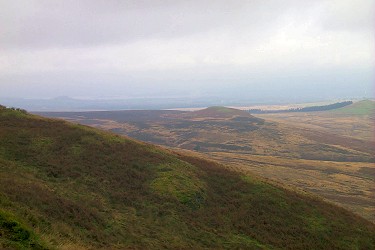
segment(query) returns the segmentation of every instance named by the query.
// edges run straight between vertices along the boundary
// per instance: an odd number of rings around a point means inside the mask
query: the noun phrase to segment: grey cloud
[[[322,25],[325,29],[334,30],[345,30],[353,32],[363,32],[361,31],[373,32],[375,28],[375,1],[371,0],[356,1],[346,0],[332,0],[326,2],[326,8],[322,10],[322,14],[321,21]]]
[[[198,11],[194,10],[190,11],[190,7],[183,4],[161,4],[157,1],[150,1],[148,5],[144,2],[124,1],[34,1],[30,2],[22,1],[2,1],[0,41],[1,47],[35,47],[86,46],[108,43],[120,43],[155,37],[170,37],[202,31],[212,28],[214,20],[210,21],[210,14],[203,9]]]
[[[228,0],[182,1],[153,0],[147,1],[97,0],[0,0],[0,95],[18,96],[48,96],[65,95],[78,96],[87,95],[94,96],[118,94],[133,95],[160,94],[168,90],[170,95],[178,93],[207,93],[215,91],[226,94],[232,89],[253,91],[264,89],[263,94],[273,89],[268,86],[274,86],[274,91],[291,90],[293,84],[298,84],[301,94],[304,86],[316,86],[312,79],[321,83],[322,89],[336,90],[341,83],[349,92],[359,88],[359,92],[369,88],[374,79],[373,70],[373,29],[374,23],[373,0],[284,0],[264,0],[232,1]],[[325,77],[319,77],[319,70],[325,73]]]
[[[28,1],[16,0],[12,1],[2,0],[0,4],[0,44],[1,48],[29,48],[62,47],[66,46],[75,47],[125,43],[137,40],[153,38],[167,38],[185,36],[196,33],[204,32],[221,27],[240,32],[244,30],[252,29],[256,32],[266,29],[278,20],[283,13],[292,6],[303,7],[298,1],[290,1],[295,5],[286,5],[276,1],[143,1],[119,1],[115,0],[109,1],[79,1],[75,0],[53,1]]]

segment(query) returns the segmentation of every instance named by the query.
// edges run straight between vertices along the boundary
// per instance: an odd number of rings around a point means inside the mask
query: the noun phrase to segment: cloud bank
[[[332,97],[344,97],[342,91],[335,96],[334,90],[341,86],[355,95],[372,95],[374,78],[375,55],[374,40],[374,0],[351,0],[284,1],[181,1],[127,1],[109,0],[20,1],[0,0],[0,96],[37,97],[51,97],[61,95],[97,97],[107,96],[198,95],[212,94],[223,95],[229,91],[235,95],[262,89],[266,92],[273,91],[276,97],[282,89],[287,89],[283,95],[293,91],[304,93],[304,88],[325,91],[333,91]]]

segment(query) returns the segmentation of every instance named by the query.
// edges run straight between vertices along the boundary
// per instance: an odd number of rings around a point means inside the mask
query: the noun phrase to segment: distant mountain
[[[0,247],[7,249],[158,249],[165,248],[180,249],[184,248],[195,249],[283,249],[374,249],[375,225],[345,210],[316,198],[273,185],[250,174],[246,175],[231,171],[219,164],[189,155],[175,153],[153,145],[143,143],[92,128],[28,114],[23,111],[0,107]]]

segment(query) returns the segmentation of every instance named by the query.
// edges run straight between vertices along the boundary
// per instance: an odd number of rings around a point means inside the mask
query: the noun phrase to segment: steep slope
[[[0,204],[1,214],[6,214],[6,220],[21,226],[29,237],[16,237],[19,230],[6,230],[9,223],[0,221],[0,248],[59,248],[72,249],[109,248],[194,248],[224,248],[271,249],[277,248],[306,249],[373,249],[375,230],[374,225],[342,209],[315,198],[273,186],[250,175],[241,175],[225,169],[219,164],[190,156],[170,152],[158,147],[138,142],[94,129],[57,120],[47,119],[27,114],[22,111],[0,108]]]

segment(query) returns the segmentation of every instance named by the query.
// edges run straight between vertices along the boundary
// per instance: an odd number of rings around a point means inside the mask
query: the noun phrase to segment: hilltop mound
[[[131,249],[189,248],[193,249],[208,248],[227,248],[266,249],[273,248],[310,249],[373,249],[375,229],[373,224],[342,209],[314,198],[279,188],[248,175],[244,176],[225,169],[221,165],[191,156],[174,153],[152,145],[142,143],[87,127],[31,115],[19,110],[0,108],[0,232],[0,248],[60,248],[71,249],[92,248]]]
[[[333,112],[337,114],[352,115],[362,115],[375,116],[375,101],[369,100],[361,100],[363,101],[356,102],[348,106],[338,109],[334,111]]]
[[[195,117],[204,118],[211,118],[230,119],[240,117],[246,118],[257,119],[248,112],[245,111],[232,108],[229,108],[221,106],[212,106],[214,107],[209,107],[205,109],[200,110],[191,112],[191,116]]]

